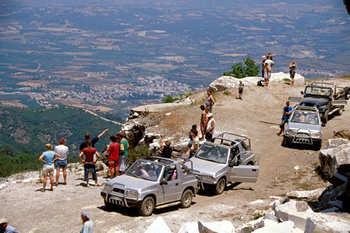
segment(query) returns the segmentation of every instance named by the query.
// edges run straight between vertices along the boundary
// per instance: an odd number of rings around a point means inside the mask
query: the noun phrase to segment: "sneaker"
[[[91,185],[87,184],[86,187],[89,187]]]

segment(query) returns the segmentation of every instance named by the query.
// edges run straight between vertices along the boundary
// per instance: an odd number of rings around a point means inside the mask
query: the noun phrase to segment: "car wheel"
[[[153,213],[155,202],[153,198],[151,197],[146,197],[142,202],[142,203],[138,210],[140,215],[145,216],[149,216]]]
[[[288,142],[287,138],[284,137],[282,143],[283,148],[284,147],[288,147],[289,145],[289,140]]]
[[[225,189],[226,185],[226,182],[224,178],[221,178],[217,183],[215,186],[214,191],[215,194],[218,195],[222,194]]]
[[[314,144],[315,151],[316,149],[317,151],[321,149],[322,145],[322,141],[320,141]]]
[[[328,121],[328,111],[324,113],[324,115],[321,120],[323,125],[327,125],[326,124]]]
[[[338,117],[339,116],[342,115],[344,107],[342,105],[337,112]]]
[[[187,191],[186,189],[182,195],[181,200],[181,204],[180,204],[182,208],[186,208],[190,207],[190,206],[192,202],[193,194],[191,190],[189,189],[187,189]]]
[[[105,200],[104,201],[105,207],[109,210],[113,208],[113,204],[108,202]]]

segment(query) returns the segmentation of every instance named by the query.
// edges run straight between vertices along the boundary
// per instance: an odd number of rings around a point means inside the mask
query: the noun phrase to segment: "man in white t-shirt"
[[[265,82],[265,86],[268,87],[270,76],[271,78],[271,70],[274,64],[274,62],[269,58],[271,57],[267,57],[267,61],[266,59],[264,65],[265,72],[266,70],[264,78]]]
[[[208,113],[207,115],[208,119],[208,121],[205,134],[205,139],[208,141],[212,141],[213,136],[215,132],[214,129],[215,131],[215,121],[213,117],[213,114],[212,113]]]
[[[63,173],[64,183],[62,184],[66,185],[67,183],[66,178],[67,180],[67,170],[66,172],[67,164],[67,158],[69,151],[68,147],[64,145],[66,141],[63,137],[59,142],[61,144],[54,148],[55,153],[59,154],[60,156],[60,158],[55,161],[56,175],[56,181],[54,184],[56,187],[58,184],[58,182],[60,174],[60,168],[62,168]]]

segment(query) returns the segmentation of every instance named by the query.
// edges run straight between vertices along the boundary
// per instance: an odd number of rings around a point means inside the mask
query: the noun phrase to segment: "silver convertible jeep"
[[[251,149],[250,139],[246,136],[236,134],[227,132],[225,132],[213,138],[213,142],[205,141],[200,147],[196,153],[191,159],[193,163],[193,173],[196,174],[201,189],[209,189],[213,190],[215,194],[221,194],[228,183],[241,182],[250,182],[254,183],[257,181],[260,167],[259,166],[259,153],[253,152]]]
[[[101,195],[107,208],[111,207],[113,205],[119,205],[129,207],[137,207],[139,211],[140,215],[147,216],[151,215],[155,206],[177,202],[180,202],[181,207],[186,208],[190,206],[193,198],[198,190],[196,177],[192,173],[192,162],[189,167],[183,164],[190,161],[186,160],[179,162],[170,159],[159,157],[152,157],[148,159],[139,159],[129,168],[125,174],[117,177],[107,182],[104,186],[101,192]]]
[[[298,105],[294,107],[294,108],[291,114],[285,129],[285,134],[283,138],[282,146],[288,146],[292,143],[297,144],[301,144],[312,145],[315,149],[320,150],[322,143],[322,124],[317,107],[311,107]]]

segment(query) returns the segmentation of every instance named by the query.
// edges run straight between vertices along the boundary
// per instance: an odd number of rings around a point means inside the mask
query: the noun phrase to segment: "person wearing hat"
[[[88,212],[84,211],[82,212],[81,213],[81,217],[83,225],[83,226],[80,231],[80,233],[93,233],[93,223],[90,219],[90,214]]]
[[[208,119],[208,121],[205,134],[205,138],[207,141],[211,141],[213,137],[215,130],[214,132],[215,126],[215,121],[213,117],[213,114],[212,113],[208,113],[207,115]]]
[[[67,183],[67,170],[66,172],[67,164],[67,158],[69,151],[68,147],[65,144],[66,141],[63,137],[59,142],[60,145],[56,146],[54,149],[55,153],[59,154],[60,156],[61,157],[57,159],[54,164],[56,169],[56,181],[54,184],[56,187],[58,184],[58,182],[60,174],[60,168],[62,168],[64,183],[62,184],[66,185]]]
[[[8,221],[6,219],[2,218],[0,220],[0,233],[19,233],[19,231],[13,227],[9,225],[8,226]]]

